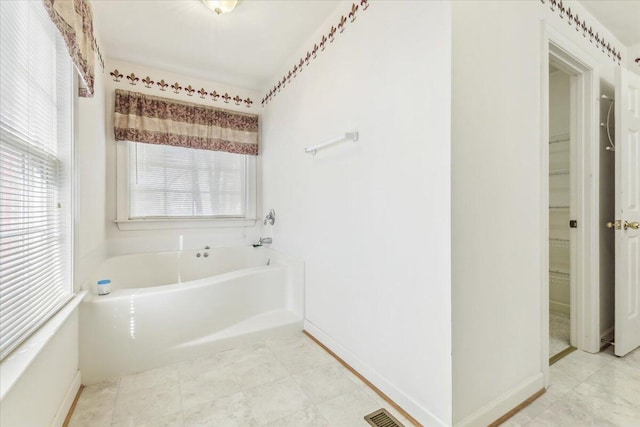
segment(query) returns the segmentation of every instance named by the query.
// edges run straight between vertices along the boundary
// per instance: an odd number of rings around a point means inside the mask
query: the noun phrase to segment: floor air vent
[[[372,413],[365,416],[364,418],[371,426],[378,427],[403,427],[405,426],[398,421],[385,409],[379,409]]]

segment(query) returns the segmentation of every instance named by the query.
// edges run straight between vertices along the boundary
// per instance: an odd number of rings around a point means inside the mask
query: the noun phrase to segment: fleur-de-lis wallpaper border
[[[592,26],[587,24],[586,20],[580,18],[577,13],[573,14],[570,7],[565,8],[563,4],[563,0],[540,0],[542,4],[548,4],[551,11],[553,12],[557,10],[560,19],[567,18],[567,22],[570,26],[575,25],[576,32],[582,31],[583,37],[589,37],[589,41],[595,44],[596,47],[600,48],[602,52],[607,54],[614,62],[621,64],[622,56],[619,50],[618,50],[605,40],[604,36],[600,36],[598,32],[594,32]]]
[[[204,88],[198,89],[190,84],[184,85],[176,81],[172,84],[164,79],[154,80],[149,76],[141,78],[134,73],[124,74],[117,69],[109,73],[115,83],[127,83],[134,86],[141,84],[148,89],[155,88],[161,91],[165,91],[169,90],[177,94],[183,93],[187,96],[192,97],[197,94],[201,99],[207,99],[209,96],[215,102],[221,101],[228,104],[231,100],[236,105],[244,105],[248,108],[252,108],[253,102],[248,96],[244,99],[238,95],[232,96],[227,93],[222,94],[214,90],[210,92]]]
[[[291,83],[292,78],[294,78],[317,57],[317,55],[325,50],[329,43],[333,43],[338,34],[342,34],[348,24],[355,22],[357,15],[363,11],[367,10],[370,4],[368,0],[360,0],[352,4],[350,11],[346,17],[342,15],[337,25],[332,25],[328,32],[322,36],[321,40],[313,45],[313,48],[300,58],[299,62],[295,63],[291,69],[282,77],[264,97],[260,102],[263,107],[269,102],[287,85]]]

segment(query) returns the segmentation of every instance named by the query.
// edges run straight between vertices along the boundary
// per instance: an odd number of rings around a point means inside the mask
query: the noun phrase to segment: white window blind
[[[0,134],[0,360],[4,357],[54,314],[71,297],[71,194],[70,189],[72,77],[72,66],[63,42],[40,1],[0,1]]]
[[[247,155],[152,144],[129,142],[129,219],[166,218],[190,218],[245,217],[246,211]]]

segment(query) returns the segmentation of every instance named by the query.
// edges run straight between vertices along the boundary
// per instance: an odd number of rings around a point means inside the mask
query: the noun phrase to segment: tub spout
[[[272,242],[272,238],[268,237],[267,238],[263,238],[261,237],[257,243],[258,244],[253,244],[253,247],[256,247],[263,246],[263,244],[271,244]]]

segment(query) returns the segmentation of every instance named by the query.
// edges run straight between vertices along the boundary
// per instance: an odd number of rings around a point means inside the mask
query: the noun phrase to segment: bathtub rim
[[[232,279],[255,275],[268,270],[287,270],[287,265],[275,262],[269,265],[250,267],[216,275],[188,281],[148,287],[118,289],[106,295],[99,295],[96,293],[87,292],[81,303],[93,303],[98,304],[116,300],[139,296],[150,294],[160,294],[177,292],[200,288],[226,282]]]

